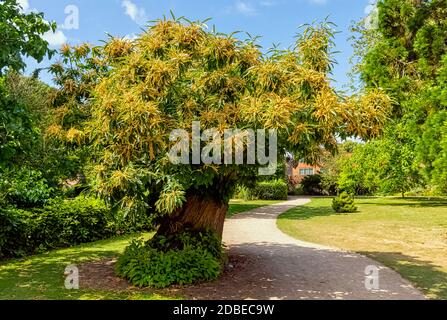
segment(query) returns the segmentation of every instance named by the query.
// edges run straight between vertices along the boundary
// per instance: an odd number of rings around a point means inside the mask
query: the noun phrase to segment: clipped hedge
[[[254,199],[265,200],[287,200],[288,194],[288,186],[286,182],[282,180],[275,180],[271,181],[266,181],[257,183],[255,187],[251,192]]]
[[[168,237],[155,237],[145,243],[142,241],[133,241],[125,250],[118,260],[116,266],[116,272],[119,276],[128,280],[135,286],[146,287],[164,288],[175,284],[182,285],[187,285],[202,281],[207,281],[215,279],[220,275],[222,269],[224,253],[220,241],[215,234],[209,231],[195,232],[184,231],[184,232]]]
[[[122,215],[113,214],[109,208],[100,200],[92,198],[79,197],[73,200],[54,200],[42,208],[35,208],[27,210],[18,209],[13,207],[5,208],[0,208],[0,257],[16,257],[43,252],[50,249],[65,247],[105,239],[118,234],[139,231],[150,228],[149,223],[130,224]]]
[[[283,180],[279,179],[277,180],[258,182],[255,186],[251,188],[241,185],[237,187],[234,196],[236,198],[246,200],[287,200],[288,192],[289,192],[287,183]]]

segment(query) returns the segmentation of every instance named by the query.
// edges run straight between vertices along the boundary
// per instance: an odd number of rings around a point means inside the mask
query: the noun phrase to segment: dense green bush
[[[253,195],[250,189],[251,188],[249,188],[245,186],[237,186],[234,194],[233,197],[237,199],[241,199],[246,201],[251,200],[253,200]]]
[[[33,209],[34,217],[37,222],[37,228],[33,231],[33,235],[36,241],[40,244],[44,244],[45,248],[50,248],[73,245],[88,242],[95,241],[109,237],[114,234],[114,228],[113,221],[110,210],[100,199],[80,197],[73,200],[59,201],[55,201],[41,209]]]
[[[115,232],[117,235],[121,235],[131,233],[153,230],[155,227],[155,221],[154,217],[150,215],[145,212],[131,212],[124,210],[119,210],[113,214],[113,223]]]
[[[116,267],[116,271],[118,275],[129,280],[133,285],[141,287],[149,286],[157,288],[164,288],[174,284],[183,285],[192,284],[201,281],[207,281],[215,279],[220,275],[222,269],[224,253],[220,241],[215,234],[209,231],[196,232],[185,231],[168,237],[158,236],[144,243],[141,241],[134,241],[128,246],[118,260]]]
[[[28,248],[34,247],[31,243],[32,241],[29,237],[29,222],[32,221],[29,217],[31,213],[23,210],[10,208],[6,209],[4,208],[0,208],[0,258],[6,256],[6,257],[21,256],[25,255],[28,251]]]
[[[289,192],[288,188],[288,184],[282,179],[266,181],[256,183],[253,187],[241,186],[237,186],[236,191],[235,189],[234,197],[238,199],[249,200],[286,200]]]
[[[309,175],[304,177],[300,184],[305,195],[323,195],[328,194],[324,189],[322,185],[322,177],[319,173],[314,175]]]
[[[348,193],[347,192],[343,192],[337,197],[333,199],[332,206],[334,210],[338,213],[351,213],[357,211],[357,207],[354,204],[354,197]]]
[[[288,192],[288,184],[283,180],[280,179],[276,180],[259,182],[252,191],[251,190],[254,199],[267,200],[287,200]]]
[[[29,168],[20,168],[22,169],[10,170],[2,170],[0,176],[0,191],[4,202],[21,208],[27,208],[39,206],[43,206],[50,199],[53,194],[53,189],[49,187],[46,180],[42,177],[42,173],[38,171],[27,169]]]
[[[81,197],[71,200],[53,200],[42,208],[23,210],[12,207],[0,208],[0,257],[14,257],[41,252],[54,248],[65,247],[108,238],[115,235],[147,230],[153,227],[148,219],[140,218],[135,220],[131,220],[121,212],[113,213],[100,199]]]
[[[0,256],[12,257],[35,253],[58,247],[64,247],[77,244],[99,240],[112,236],[114,233],[114,226],[110,211],[100,200],[81,197],[74,200],[54,200],[50,203],[42,208],[35,208],[28,210],[22,210],[11,207],[4,209],[0,209],[0,238],[2,239],[0,243]]]

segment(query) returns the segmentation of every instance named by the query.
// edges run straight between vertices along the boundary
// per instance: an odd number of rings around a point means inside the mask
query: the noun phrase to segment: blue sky
[[[191,20],[212,18],[208,25],[215,25],[217,30],[226,33],[239,30],[262,36],[259,42],[264,48],[268,48],[274,43],[281,43],[280,47],[286,48],[292,44],[299,25],[317,20],[321,20],[328,16],[331,21],[337,24],[337,30],[341,32],[336,37],[336,50],[341,52],[335,56],[338,63],[334,71],[333,77],[336,82],[336,86],[340,88],[348,82],[347,73],[350,69],[349,58],[352,54],[352,49],[348,39],[351,35],[349,31],[351,23],[365,16],[370,0],[225,0],[221,1],[149,0],[18,0],[26,10],[37,10],[45,13],[45,19],[56,21],[61,27],[56,34],[46,35],[49,42],[57,49],[62,43],[77,44],[83,42],[97,43],[101,40],[106,38],[106,33],[118,36],[127,36],[132,37],[139,33],[147,21],[156,19],[165,15],[169,16],[170,9],[178,16],[184,16]],[[77,10],[79,14],[79,29],[70,29],[63,25]],[[35,69],[38,65],[30,59],[27,73]],[[50,81],[49,76],[44,74],[42,78],[46,81]],[[40,66],[48,66],[48,61],[44,61]]]

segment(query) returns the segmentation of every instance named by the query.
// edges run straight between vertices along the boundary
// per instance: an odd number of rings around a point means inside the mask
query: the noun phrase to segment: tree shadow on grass
[[[316,217],[322,217],[334,215],[341,215],[335,212],[331,206],[320,206],[316,207],[306,206],[301,206],[292,209],[282,214],[278,218],[278,220],[286,219],[289,220],[304,220]]]
[[[244,243],[230,246],[230,261],[233,268],[224,273],[220,279],[216,281],[187,287],[180,289],[183,296],[200,300],[205,299],[223,300],[256,299],[264,300],[277,299],[285,300],[306,299],[318,300],[327,299],[420,299],[418,292],[405,285],[394,272],[386,271],[382,276],[389,281],[384,281],[379,290],[371,291],[366,289],[364,284],[366,267],[374,263],[370,260],[360,255],[339,251],[319,249],[284,243],[256,242],[252,243]],[[236,258],[236,262],[231,261]]]
[[[229,209],[227,213],[227,218],[230,218],[237,214],[244,212],[246,212],[263,206],[252,204],[251,204],[238,203],[236,204],[231,204]]]
[[[425,198],[419,197],[393,198],[382,198],[387,201],[377,202],[369,202],[363,201],[359,203],[362,205],[366,205],[387,206],[397,206],[420,207],[447,207],[447,198]]]
[[[65,277],[64,273],[67,266],[72,265],[76,266],[87,261],[94,261],[117,256],[120,252],[113,250],[107,251],[101,250],[97,251],[93,250],[80,254],[79,252],[62,250],[22,259],[11,260],[7,263],[3,263],[0,267],[0,286],[2,289],[0,295],[0,299],[56,299],[75,298],[81,296],[84,292],[75,290],[67,290],[64,285]]]
[[[131,239],[145,237],[140,234],[131,234],[133,235],[122,236],[85,244],[68,248],[53,250],[46,253],[30,256],[18,259],[13,259],[5,260],[0,262],[0,299],[76,299],[81,297],[86,293],[85,290],[67,290],[64,285],[65,277],[64,272],[66,267],[70,265],[78,266],[88,262],[113,259],[118,256],[131,240]],[[104,298],[111,298],[105,295]],[[96,294],[95,297],[101,297]]]
[[[399,252],[374,252],[369,251],[360,253],[382,263],[398,272],[404,278],[411,282],[422,291],[431,299],[438,299],[447,300],[447,272],[440,270],[440,267],[435,265],[431,262],[418,259]]]

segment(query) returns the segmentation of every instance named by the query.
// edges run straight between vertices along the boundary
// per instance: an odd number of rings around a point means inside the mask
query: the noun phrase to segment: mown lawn
[[[278,227],[286,233],[298,239],[340,248],[361,253],[371,257],[394,269],[421,289],[429,298],[440,299],[447,299],[447,198],[357,198],[358,212],[350,214],[335,214],[331,207],[331,198],[314,198],[310,204],[290,210],[278,218]]]
[[[142,234],[138,235],[119,237],[64,249],[56,250],[43,254],[25,258],[0,262],[0,299],[52,300],[83,299],[87,300],[94,299],[116,299],[120,300],[127,299],[168,299],[171,297],[164,297],[157,294],[138,292],[121,292],[88,290],[83,289],[80,283],[80,290],[66,290],[64,284],[64,271],[66,267],[73,264],[78,265],[87,262],[113,258],[120,254],[131,240],[136,237],[141,238],[149,238],[151,234]]]
[[[47,253],[20,259],[16,259],[0,262],[0,300],[9,299],[24,299],[28,300],[53,299],[63,300],[72,299],[111,299],[115,300],[136,299],[140,300],[145,299],[171,299],[180,297],[168,297],[157,294],[140,291],[109,291],[87,290],[82,288],[82,282],[79,290],[67,290],[64,286],[64,269],[71,264],[78,265],[83,263],[114,258],[120,254],[133,238],[149,238],[152,234],[138,234],[110,239],[59,250],[55,250]],[[281,201],[252,201],[232,200],[230,205],[229,216],[263,206],[276,203]]]

